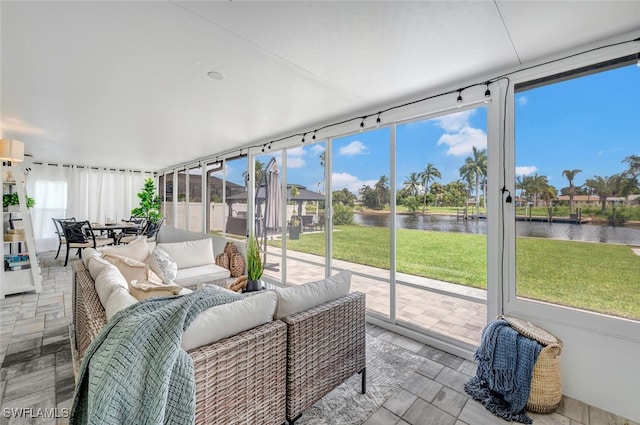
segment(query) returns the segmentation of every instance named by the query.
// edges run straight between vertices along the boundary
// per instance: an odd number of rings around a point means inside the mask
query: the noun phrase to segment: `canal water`
[[[605,243],[640,244],[640,229],[632,227],[589,224],[556,223],[536,222],[524,222],[518,221],[515,226],[518,236]],[[437,215],[396,215],[395,219],[397,228],[484,234],[487,234],[487,220],[483,219],[477,220],[459,220],[455,216]],[[383,227],[389,227],[391,215],[387,214],[354,214],[354,223],[366,226]]]

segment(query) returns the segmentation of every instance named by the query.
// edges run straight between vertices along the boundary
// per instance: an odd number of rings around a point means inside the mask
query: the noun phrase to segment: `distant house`
[[[594,195],[574,195],[573,199],[574,207],[582,207],[598,205],[600,204],[600,200],[598,196]],[[608,197],[606,201],[607,205],[640,205],[640,195],[630,195],[627,197]],[[568,205],[569,201],[569,195],[560,195],[554,200],[554,204],[561,203]]]

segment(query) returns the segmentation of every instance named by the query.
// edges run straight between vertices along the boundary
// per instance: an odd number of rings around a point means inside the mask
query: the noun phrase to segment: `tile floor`
[[[63,268],[61,260],[53,260],[54,252],[42,253],[43,292],[39,294],[29,293],[9,296],[0,303],[0,424],[66,424],[65,412],[70,406],[74,385],[68,331],[68,326],[71,321],[71,267]],[[365,421],[364,425],[501,425],[507,422],[490,414],[479,404],[469,398],[463,391],[464,382],[475,372],[475,364],[373,325],[368,325],[367,332],[371,335],[415,353],[423,358],[415,373],[377,410]],[[535,424],[588,425],[639,425],[566,397],[557,412],[549,415],[532,415]],[[7,418],[6,411],[12,408],[32,408],[36,413],[38,408],[48,408],[57,418]]]

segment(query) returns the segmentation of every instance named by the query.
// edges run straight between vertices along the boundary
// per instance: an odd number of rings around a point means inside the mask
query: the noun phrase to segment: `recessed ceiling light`
[[[215,71],[211,71],[207,73],[207,75],[208,77],[215,80],[223,80],[224,78],[223,74],[219,72]]]

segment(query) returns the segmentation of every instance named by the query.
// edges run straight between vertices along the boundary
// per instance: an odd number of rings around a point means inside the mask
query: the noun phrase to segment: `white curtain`
[[[153,174],[121,170],[41,164],[34,164],[27,180],[28,194],[35,199],[35,206],[32,211],[37,251],[57,250],[58,240],[51,218],[74,217],[78,220],[88,220],[92,222],[104,223],[107,214],[116,216],[118,220],[130,218],[131,210],[140,204],[136,194],[143,188],[145,178],[153,178]]]
[[[52,218],[62,218],[66,217],[68,187],[69,169],[58,165],[39,165],[33,164],[26,179],[27,183],[27,194],[35,200],[35,205],[31,210],[31,215],[36,243],[36,251],[47,251],[57,249],[58,245],[58,237],[55,233],[55,229]]]

